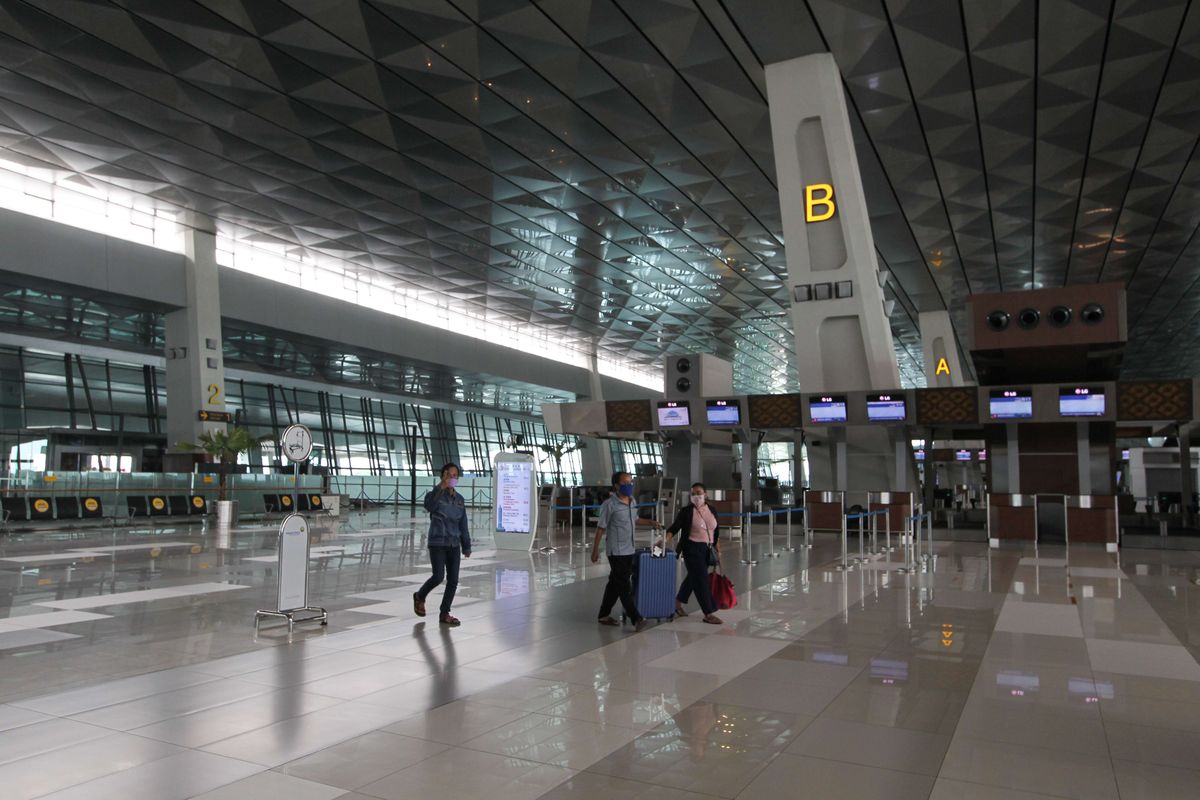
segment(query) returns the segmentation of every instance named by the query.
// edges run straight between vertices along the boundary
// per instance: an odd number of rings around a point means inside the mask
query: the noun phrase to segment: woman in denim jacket
[[[446,586],[440,606],[440,624],[457,627],[461,622],[450,614],[452,604],[458,583],[460,556],[470,558],[471,544],[464,498],[454,490],[461,472],[455,463],[448,463],[441,469],[441,482],[424,497],[424,507],[430,514],[430,525],[427,540],[433,574],[414,596],[414,612],[423,618],[426,614],[425,597],[446,579]]]

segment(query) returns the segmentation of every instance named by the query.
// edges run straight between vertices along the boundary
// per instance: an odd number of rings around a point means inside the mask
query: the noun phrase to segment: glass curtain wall
[[[326,468],[333,475],[430,475],[448,460],[460,463],[465,475],[490,476],[493,455],[505,448],[531,451],[538,460],[543,482],[581,483],[582,465],[580,450],[567,451],[577,440],[548,433],[539,419],[431,407],[427,405],[234,379],[226,383],[226,406],[255,436],[269,436],[294,422],[306,424],[314,434],[314,465]],[[0,440],[9,472],[33,468],[32,444],[38,439],[37,455],[44,455],[47,437],[80,433],[130,435],[142,440],[166,435],[165,372],[160,368],[28,349],[0,347]],[[243,459],[257,471],[270,472],[278,468],[280,453],[269,443]],[[651,461],[656,455],[642,446],[631,463]],[[67,469],[60,463],[43,463],[40,469]],[[77,469],[88,469],[89,460],[81,460]],[[562,459],[555,460],[556,445]]]

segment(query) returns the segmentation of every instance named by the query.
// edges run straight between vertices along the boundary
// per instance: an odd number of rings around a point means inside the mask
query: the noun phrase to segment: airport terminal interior
[[[512,799],[1172,800],[1200,795],[1200,2],[1166,0],[7,0],[0,2],[0,796],[6,800],[291,800]]]

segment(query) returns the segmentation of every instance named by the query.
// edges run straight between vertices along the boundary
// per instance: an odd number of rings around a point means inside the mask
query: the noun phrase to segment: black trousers
[[[707,560],[708,543],[702,542],[695,542],[686,539],[683,544],[683,556],[686,572],[684,579],[675,600],[682,605],[687,603],[693,591],[704,615],[714,614],[717,608],[711,593]]]
[[[598,618],[603,619],[610,616],[618,598],[628,619],[635,624],[642,619],[636,608],[632,586],[632,577],[635,555],[609,555],[610,573],[605,588]]]
[[[429,546],[429,551],[433,572],[431,577],[420,588],[418,595],[423,602],[431,591],[446,580],[446,586],[440,606],[440,614],[449,614],[456,591],[458,583],[461,555],[459,547],[445,546]]]

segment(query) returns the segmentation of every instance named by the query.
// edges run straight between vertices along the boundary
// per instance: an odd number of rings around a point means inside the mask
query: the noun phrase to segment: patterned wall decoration
[[[612,432],[647,431],[653,430],[650,400],[628,400],[626,401],[606,401],[605,406],[607,431]]]
[[[916,422],[923,425],[946,424],[974,424],[978,422],[978,403],[977,392],[974,387],[955,388],[921,389],[916,390]]]
[[[803,427],[801,394],[780,394],[778,395],[752,395],[748,397],[749,412],[748,410],[749,427],[757,429],[772,428],[799,428]]]
[[[1190,420],[1193,416],[1193,398],[1191,381],[1185,380],[1154,382],[1118,382],[1117,387],[1117,412],[1119,420]]]

